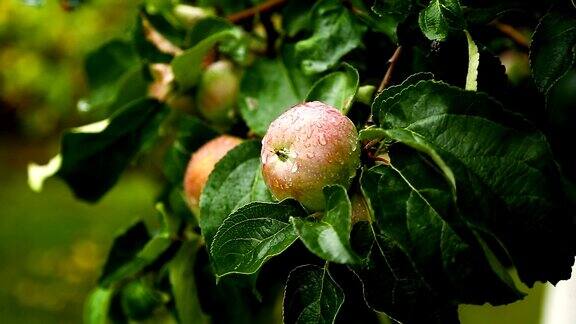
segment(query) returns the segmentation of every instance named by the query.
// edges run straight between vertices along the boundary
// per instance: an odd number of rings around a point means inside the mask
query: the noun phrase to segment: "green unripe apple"
[[[197,215],[199,211],[199,201],[201,193],[207,181],[210,174],[218,161],[226,155],[225,154],[243,141],[239,138],[227,135],[222,135],[209,141],[199,148],[190,158],[185,174],[183,183],[186,199],[192,211]]]
[[[139,280],[128,283],[122,290],[120,296],[120,301],[122,309],[129,318],[133,320],[143,320],[151,316],[155,309],[163,303],[163,298],[162,294],[151,287],[143,281]]]
[[[268,187],[277,199],[282,199],[290,197],[296,199],[311,211],[323,210],[325,206],[323,187],[329,185],[338,184],[348,188],[355,174],[360,162],[360,155],[358,133],[352,121],[335,108],[321,102],[315,101],[296,105],[284,113],[271,123],[262,142],[261,160],[263,177]]]
[[[500,59],[506,70],[506,74],[507,74],[512,84],[517,85],[530,76],[530,72],[529,59],[528,54],[512,50],[508,50],[500,54]]]
[[[222,128],[226,128],[234,122],[235,116],[235,111],[239,89],[239,76],[232,63],[228,61],[223,60],[212,63],[208,66],[202,75],[197,94],[197,107],[199,112],[205,119]]]

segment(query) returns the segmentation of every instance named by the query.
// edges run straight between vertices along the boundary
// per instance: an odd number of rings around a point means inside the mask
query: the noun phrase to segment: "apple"
[[[120,304],[127,317],[133,320],[141,321],[151,316],[155,310],[164,302],[166,297],[156,290],[148,283],[141,280],[133,281],[122,288],[120,295]]]
[[[355,174],[360,162],[360,155],[358,133],[352,121],[335,108],[319,101],[315,101],[296,105],[281,115],[271,123],[262,141],[261,160],[263,178],[268,187],[277,199],[294,198],[311,211],[317,211],[325,209],[325,199],[322,191],[324,186],[338,184],[348,188]]]
[[[512,50],[508,50],[500,54],[500,59],[506,70],[508,77],[512,84],[517,85],[530,76],[530,70],[529,59],[528,54]]]
[[[236,105],[239,89],[239,77],[234,65],[229,61],[221,60],[213,63],[208,66],[202,75],[199,85],[197,95],[197,108],[201,115],[216,126],[222,129],[226,129],[234,122]]]
[[[207,181],[210,174],[218,161],[224,157],[226,153],[242,142],[240,138],[228,135],[222,135],[209,141],[202,146],[191,156],[185,173],[183,186],[186,199],[190,207],[195,214],[199,216],[199,201],[201,193]]]

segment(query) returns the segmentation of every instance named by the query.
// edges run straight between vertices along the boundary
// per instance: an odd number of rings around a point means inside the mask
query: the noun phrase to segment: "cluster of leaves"
[[[80,199],[95,202],[104,195],[136,157],[160,151],[166,186],[157,203],[162,225],[152,236],[140,221],[116,238],[97,288],[87,304],[86,321],[96,323],[158,316],[161,308],[182,323],[221,322],[272,322],[281,297],[285,323],[375,322],[380,312],[401,323],[458,323],[458,304],[506,304],[522,298],[519,281],[530,287],[537,281],[555,283],[569,277],[575,253],[574,219],[568,211],[571,180],[564,178],[548,142],[540,116],[556,84],[573,68],[576,39],[576,10],[566,0],[535,4],[511,1],[406,0],[344,1],[337,0],[303,1],[198,1],[197,6],[209,7],[228,19],[208,16],[189,26],[175,18],[172,1],[149,0],[141,7],[131,39],[111,41],[88,56],[86,70],[92,94],[85,102],[108,119],[64,134],[60,154],[46,168],[31,167],[31,184],[39,188],[43,179],[54,174],[66,182]],[[270,122],[295,103],[318,99],[339,108],[357,124],[364,149],[362,166],[350,191],[338,186],[325,187],[326,211],[312,215],[294,200],[276,201],[265,186],[260,171],[260,137],[264,135]],[[206,64],[216,58],[229,58],[243,71],[237,105],[240,117],[227,132],[251,139],[232,150],[216,165],[201,195],[199,216],[191,214],[182,197],[182,177],[191,152],[220,132],[192,111],[178,110],[171,98],[193,98]],[[533,82],[529,97],[514,90],[494,52],[506,47],[523,50],[493,27],[495,18],[535,30],[529,52]],[[351,195],[360,195],[369,207],[370,221],[352,222]],[[174,77],[166,84],[149,72],[151,65],[164,64]],[[393,85],[375,91],[383,76],[394,69]],[[167,86],[172,97],[159,96],[149,90],[153,87]],[[390,163],[378,163],[387,154]],[[396,56],[388,66],[387,57]]]

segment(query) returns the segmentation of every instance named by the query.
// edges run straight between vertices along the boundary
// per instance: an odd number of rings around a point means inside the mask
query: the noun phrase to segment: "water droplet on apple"
[[[298,168],[298,164],[296,162],[292,165],[291,170],[292,174],[293,173],[297,172]]]
[[[311,128],[308,128],[307,133],[307,137],[309,140],[312,136],[314,129],[310,127]]]
[[[325,144],[326,146],[326,140],[324,134],[325,133],[321,133],[318,140],[320,145],[324,146]]]

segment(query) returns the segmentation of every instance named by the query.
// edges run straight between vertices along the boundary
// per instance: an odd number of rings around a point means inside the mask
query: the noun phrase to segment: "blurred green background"
[[[126,36],[134,20],[138,0],[93,0],[70,13],[62,9],[61,1],[48,0],[41,6],[30,6],[19,0],[0,0],[0,261],[0,323],[77,323],[81,321],[84,299],[94,285],[108,249],[116,233],[139,217],[153,217],[154,211],[152,205],[159,188],[153,179],[136,170],[131,170],[123,176],[119,184],[99,204],[91,205],[77,201],[65,185],[55,180],[48,181],[42,194],[33,193],[27,186],[26,167],[29,162],[46,163],[58,150],[58,136],[64,128],[79,125],[86,121],[75,105],[87,92],[83,72],[83,56],[110,38]],[[466,324],[487,323],[538,323],[543,289],[538,285],[525,300],[505,307],[466,306],[461,309],[462,322]]]

